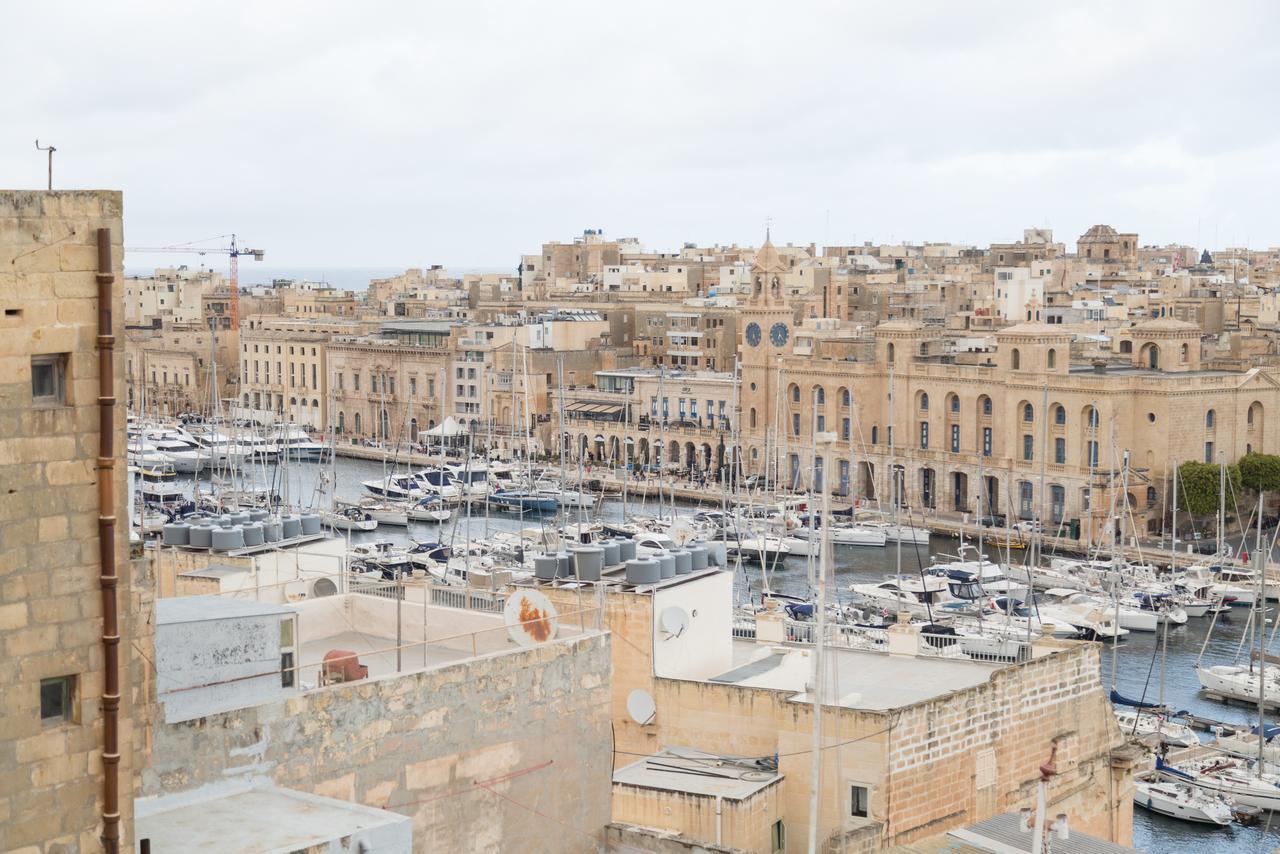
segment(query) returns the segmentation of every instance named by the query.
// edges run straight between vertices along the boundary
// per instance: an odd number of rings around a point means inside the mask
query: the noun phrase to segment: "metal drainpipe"
[[[106,854],[117,854],[120,849],[119,769],[120,758],[118,718],[120,701],[118,646],[119,636],[117,592],[118,577],[115,563],[116,523],[114,495],[114,411],[116,400],[114,394],[114,346],[112,307],[112,286],[115,280],[112,267],[111,232],[109,228],[98,228],[97,232],[98,268],[96,279],[98,287],[99,413],[100,438],[97,465],[98,470],[100,583],[103,615],[104,684],[102,697],[103,717],[103,752],[104,790],[102,843]]]

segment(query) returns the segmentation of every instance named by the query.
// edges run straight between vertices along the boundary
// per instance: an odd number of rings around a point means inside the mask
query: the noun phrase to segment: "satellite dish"
[[[331,579],[322,577],[315,580],[312,586],[312,595],[315,597],[327,597],[337,594],[337,587]]]
[[[653,722],[656,715],[656,705],[651,695],[643,689],[636,689],[629,693],[627,701],[627,711],[632,720],[641,726],[646,726]]]
[[[765,782],[773,779],[777,774],[761,770],[747,770],[739,775],[739,779],[748,782]]]
[[[682,607],[673,605],[664,609],[660,615],[660,623],[663,630],[668,636],[679,637],[688,626],[688,615]]]
[[[511,639],[521,646],[528,647],[553,639],[556,635],[558,627],[557,615],[554,606],[544,594],[534,589],[520,589],[508,599],[504,609],[504,621]]]

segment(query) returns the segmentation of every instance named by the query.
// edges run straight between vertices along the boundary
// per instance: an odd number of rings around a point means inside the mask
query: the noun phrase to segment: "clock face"
[[[745,334],[746,340],[749,345],[753,347],[760,345],[762,337],[762,332],[760,326],[756,323],[752,322],[746,327]]]
[[[771,327],[770,334],[770,338],[775,347],[783,347],[787,342],[789,335],[788,327],[783,323],[776,323]]]

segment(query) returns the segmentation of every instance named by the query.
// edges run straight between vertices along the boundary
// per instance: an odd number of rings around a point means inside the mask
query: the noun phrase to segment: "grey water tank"
[[[674,555],[666,551],[657,553],[654,557],[659,562],[661,578],[666,579],[673,578],[676,573],[676,563]]]
[[[230,517],[233,525],[243,525],[251,521],[250,513],[241,511],[241,512],[232,513]]]
[[[679,549],[672,553],[675,560],[675,573],[678,575],[689,574],[692,570],[692,555],[687,549]]]
[[[245,546],[260,546],[264,544],[264,531],[262,523],[258,522],[251,522],[241,526],[243,533]]]
[[[269,518],[270,514],[268,510],[261,508],[256,508],[249,511],[250,520],[254,522],[264,522]]]
[[[294,539],[302,535],[302,520],[297,516],[290,515],[281,518],[282,532],[282,538],[286,540]]]
[[[652,584],[658,582],[661,578],[661,569],[657,561],[649,558],[627,560],[625,572],[626,583],[635,585]]]
[[[604,566],[615,566],[621,562],[619,543],[613,540],[607,540],[602,542],[601,546],[604,553]]]
[[[321,533],[321,515],[313,513],[308,513],[301,516],[302,535],[314,535]]]
[[[190,545],[190,526],[182,522],[172,522],[163,526],[162,544],[170,546],[185,545]]]
[[[558,560],[554,554],[542,554],[533,556],[534,569],[535,575],[539,580],[548,581],[553,580],[556,576],[558,564]]]
[[[281,540],[283,536],[283,530],[281,521],[277,519],[269,519],[263,523],[264,543],[272,543]]]
[[[212,550],[217,551],[225,551],[242,548],[245,544],[243,530],[238,526],[227,528],[220,528],[212,531]]]
[[[557,577],[562,578],[568,578],[574,576],[572,556],[566,551],[562,551],[555,554],[557,561]]]
[[[576,575],[579,580],[588,581],[599,581],[605,560],[605,550],[598,546],[579,546],[571,549],[576,567]]]
[[[205,523],[191,527],[189,533],[189,543],[192,547],[206,549],[210,548],[212,543],[212,532],[216,529],[212,525]]]
[[[224,514],[215,518],[216,524],[223,528],[230,528],[234,523],[232,516],[229,514]]]
[[[636,559],[637,555],[636,544],[634,540],[626,538],[620,538],[615,541],[619,548],[619,562],[627,562]]]
[[[708,558],[706,543],[696,541],[686,546],[691,555],[691,570],[695,571],[707,568]]]

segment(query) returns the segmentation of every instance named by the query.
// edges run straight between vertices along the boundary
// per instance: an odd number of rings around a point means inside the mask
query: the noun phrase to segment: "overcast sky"
[[[42,187],[45,163],[32,141],[56,144],[55,188],[117,188],[125,192],[127,245],[167,245],[234,231],[278,266],[447,264],[515,269],[519,253],[595,226],[663,250],[689,242],[755,243],[771,217],[775,242],[954,241],[982,244],[1019,238],[1024,227],[1049,225],[1067,243],[1096,221],[1139,233],[1143,243],[1280,245],[1280,138],[1280,51],[1275,50],[1280,3],[1175,3],[987,3],[619,2],[178,3],[7,3],[0,15],[0,187]]]

